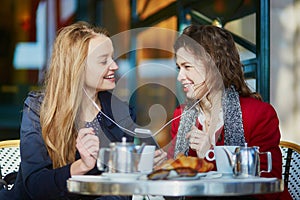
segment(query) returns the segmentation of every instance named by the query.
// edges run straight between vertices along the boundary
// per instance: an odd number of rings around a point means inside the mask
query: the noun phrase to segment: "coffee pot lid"
[[[131,146],[135,146],[135,144],[131,142],[127,142],[127,138],[126,137],[122,137],[122,141],[120,142],[114,142],[110,143],[110,146],[112,147],[119,146],[117,147]]]

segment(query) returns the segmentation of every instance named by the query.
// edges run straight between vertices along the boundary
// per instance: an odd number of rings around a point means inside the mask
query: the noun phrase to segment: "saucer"
[[[113,181],[120,181],[118,182],[127,181],[134,181],[138,179],[139,177],[143,175],[144,174],[136,173],[102,173],[102,176],[107,178]]]
[[[105,177],[98,175],[73,175],[71,178],[71,180],[77,181],[92,182],[96,182],[100,180],[110,180],[106,177]]]
[[[200,178],[203,179],[215,179],[220,178],[224,175],[223,174],[215,171],[209,171],[211,172],[207,172],[206,175],[206,176]]]
[[[232,178],[233,177],[233,173],[229,172],[222,172],[222,177],[227,178]]]

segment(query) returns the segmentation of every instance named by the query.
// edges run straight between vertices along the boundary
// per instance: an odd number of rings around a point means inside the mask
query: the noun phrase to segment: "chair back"
[[[288,190],[291,195],[293,199],[300,199],[300,146],[297,144],[291,142],[285,141],[281,141],[280,143],[280,147],[282,154],[282,177],[286,186],[287,186]]]
[[[20,158],[20,147],[19,149],[20,144],[20,140],[6,140],[4,141],[0,141],[0,166],[1,170],[0,177],[2,179],[4,179],[5,176],[14,172],[18,172],[19,167],[21,159]]]

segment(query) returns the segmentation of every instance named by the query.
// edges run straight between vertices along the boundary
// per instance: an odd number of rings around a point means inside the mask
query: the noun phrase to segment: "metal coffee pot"
[[[224,150],[226,153],[230,162],[229,162],[233,170],[233,173],[236,178],[245,178],[259,176],[261,172],[271,172],[272,168],[272,161],[271,152],[259,152],[259,147],[255,146],[251,147],[247,147],[247,142],[244,147],[238,147],[236,148],[234,153],[232,153],[225,147],[224,146]],[[267,155],[268,167],[267,171],[263,170],[260,169],[260,160],[259,155],[262,155],[260,154],[265,154]]]
[[[126,142],[126,137],[122,137],[122,142],[110,143],[110,148],[101,148],[99,152],[99,155],[97,161],[97,166],[99,170],[104,170],[104,166],[108,167],[108,172],[111,173],[133,173],[138,171],[138,164],[140,160],[141,154],[145,145],[142,145],[138,148],[134,143]]]

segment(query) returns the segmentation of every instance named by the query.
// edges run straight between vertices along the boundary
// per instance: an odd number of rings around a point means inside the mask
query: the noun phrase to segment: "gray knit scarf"
[[[222,105],[224,121],[224,129],[225,133],[224,140],[224,145],[230,145],[243,146],[245,143],[244,132],[242,120],[242,114],[240,105],[239,96],[238,92],[235,90],[234,86],[230,86],[232,87],[226,89],[222,98]],[[189,141],[184,136],[191,130],[192,124],[194,126],[199,113],[195,106],[193,108],[192,106],[194,102],[189,102],[185,107],[182,113],[179,126],[176,140],[176,144],[174,152],[174,158],[176,158],[177,154],[181,152],[187,154],[189,147]]]

